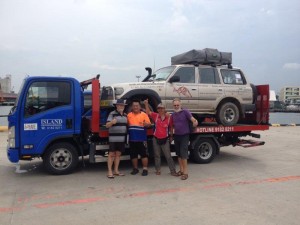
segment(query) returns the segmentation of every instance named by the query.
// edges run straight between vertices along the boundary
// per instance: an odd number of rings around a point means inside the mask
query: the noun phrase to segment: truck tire
[[[217,150],[217,146],[215,142],[210,138],[200,138],[196,143],[194,148],[191,152],[191,157],[194,162],[200,164],[206,164],[211,162],[214,158],[216,154]]]
[[[218,108],[216,118],[217,122],[225,126],[231,126],[237,124],[239,119],[239,110],[235,103],[229,102],[225,102]]]
[[[63,143],[58,143],[53,145],[48,148],[43,158],[43,163],[46,169],[50,174],[59,175],[68,174],[72,172],[77,165],[78,163],[78,153],[76,149],[72,144],[65,142]]]

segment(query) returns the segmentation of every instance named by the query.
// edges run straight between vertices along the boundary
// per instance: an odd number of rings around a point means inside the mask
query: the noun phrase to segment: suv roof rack
[[[175,56],[171,57],[171,65],[182,64],[191,64],[196,66],[201,65],[210,65],[216,67],[214,66],[221,65],[228,65],[228,68],[233,67],[231,66],[232,62],[232,53],[230,52],[221,52],[216,49],[208,48],[206,48],[202,50],[196,50],[194,49]]]
[[[229,63],[227,64],[223,63],[225,64],[215,63],[202,63],[192,62],[190,63],[180,63],[183,64],[192,65],[196,67],[198,67],[200,65],[208,65],[212,67],[222,66],[224,65],[228,65],[226,66],[230,69],[234,68],[231,66],[233,65]]]

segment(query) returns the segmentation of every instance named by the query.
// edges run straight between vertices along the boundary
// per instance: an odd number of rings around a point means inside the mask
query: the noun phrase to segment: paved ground
[[[262,139],[266,141],[266,145],[248,149],[228,147],[224,148],[221,153],[211,164],[205,165],[189,164],[190,176],[187,181],[182,181],[178,178],[171,177],[165,164],[162,170],[162,176],[154,175],[153,162],[150,166],[150,173],[148,177],[130,175],[130,162],[123,160],[121,168],[127,175],[111,180],[106,178],[106,163],[87,165],[86,169],[80,168],[73,174],[64,176],[52,176],[45,173],[39,160],[21,163],[21,169],[27,169],[27,173],[15,173],[15,167],[6,159],[6,132],[0,133],[0,224],[28,224],[32,225],[75,224],[153,224],[157,225],[176,224],[222,224],[226,225],[231,224],[279,224],[298,225],[300,220],[300,127],[271,127],[270,131],[261,132]]]

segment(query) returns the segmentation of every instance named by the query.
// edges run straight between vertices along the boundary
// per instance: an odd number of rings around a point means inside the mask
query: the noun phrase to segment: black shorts
[[[188,159],[188,154],[189,138],[189,134],[185,134],[187,135],[174,135],[174,140],[176,155],[181,158],[184,159]]]
[[[130,158],[133,159],[138,158],[138,154],[142,158],[148,157],[147,144],[147,142],[130,142]]]
[[[125,143],[123,142],[110,142],[109,145],[109,152],[114,152],[118,151],[123,152],[125,151]]]

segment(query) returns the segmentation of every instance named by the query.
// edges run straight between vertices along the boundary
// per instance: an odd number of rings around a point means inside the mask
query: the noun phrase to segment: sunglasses
[[[180,105],[173,105],[174,107],[178,107]]]

